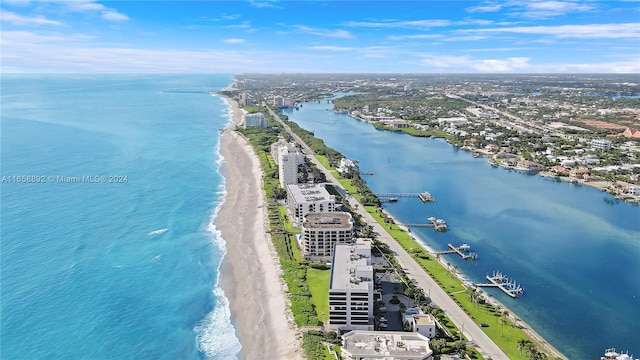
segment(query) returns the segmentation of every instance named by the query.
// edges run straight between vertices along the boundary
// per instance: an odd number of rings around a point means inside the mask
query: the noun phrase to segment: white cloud
[[[501,2],[487,1],[479,5],[470,7],[464,10],[471,13],[480,13],[495,12],[503,10],[510,15],[531,19],[542,19],[567,15],[571,13],[586,12],[597,10],[593,2],[581,2],[577,0],[567,0],[563,1],[551,0],[530,0],[526,1],[512,0]]]
[[[528,68],[529,68],[529,58],[523,57],[510,57],[502,60],[492,59],[481,60],[472,65],[475,69],[481,72],[521,72]]]
[[[444,35],[438,34],[416,34],[412,35],[405,35],[389,36],[388,39],[391,40],[395,41],[412,40],[425,40],[440,39],[444,37]]]
[[[243,22],[239,24],[235,24],[223,26],[226,28],[234,29],[249,30],[251,29],[251,25],[250,21],[243,21]]]
[[[247,40],[244,39],[236,38],[231,38],[227,39],[221,40],[226,43],[233,44],[243,43]]]
[[[19,48],[33,44],[50,44],[63,42],[81,42],[87,40],[94,39],[95,37],[86,35],[72,34],[64,34],[64,35],[56,33],[46,34],[39,34],[27,31],[3,31],[2,38],[3,52],[11,52],[13,47]]]
[[[129,20],[128,16],[125,15],[112,8],[108,7],[93,0],[75,0],[71,1],[67,0],[55,0],[53,1],[45,1],[48,3],[57,5],[66,11],[72,12],[89,13],[98,13],[100,17],[108,21],[112,21],[117,22]]]
[[[279,1],[275,0],[249,0],[249,2],[252,6],[260,8],[278,8],[280,7],[275,4]]]
[[[531,59],[526,57],[509,57],[501,59],[478,59],[467,56],[434,55],[428,54],[422,56],[419,64],[428,71],[437,72],[471,72],[494,73],[640,73],[640,56],[634,54],[630,59],[621,61],[597,63],[537,63],[531,62]]]
[[[421,29],[437,27],[441,27],[450,26],[454,24],[452,21],[443,19],[437,19],[433,20],[417,20],[405,21],[389,20],[377,21],[363,22],[353,21],[347,22],[342,25],[350,27],[371,28],[408,28]]]
[[[60,22],[48,19],[38,15],[36,16],[23,16],[12,12],[6,11],[0,11],[0,20],[3,22],[7,22],[13,25],[53,25],[57,26],[64,25]]]
[[[226,20],[235,20],[241,17],[239,16],[241,15],[222,15],[221,17]]]
[[[321,28],[315,28],[302,25],[295,25],[291,27],[298,32],[306,33],[314,35],[326,37],[345,38],[353,38],[353,35],[349,32],[344,30],[336,29],[336,30]]]
[[[350,47],[330,46],[311,46],[306,48],[312,50],[329,51],[351,51],[355,49]]]
[[[583,4],[573,1],[533,1],[529,2],[523,2],[524,7],[524,11],[520,13],[522,17],[538,19],[565,15],[569,13],[590,11],[595,9],[594,5],[587,4]]]
[[[471,7],[466,9],[466,11],[471,12],[479,12],[483,13],[488,12],[496,12],[502,9],[503,5],[501,4],[490,2],[491,3],[486,3],[482,5],[479,5]]]
[[[54,44],[47,42],[24,44],[16,44],[7,51],[3,50],[1,65],[3,69],[11,69],[15,71],[40,71],[57,73],[80,72],[97,72],[101,73],[122,72],[162,73],[173,72],[211,72],[272,71],[277,68],[277,64],[285,63],[284,55],[278,52],[241,52],[216,49],[201,51],[195,51],[160,49],[141,49],[118,47],[99,47],[83,46],[75,44]]]
[[[499,33],[509,33],[553,36],[557,38],[609,38],[633,38],[637,39],[640,38],[640,23],[621,23],[617,24],[596,24],[574,25],[540,26],[529,26],[479,29],[466,29],[456,31],[459,33],[474,33],[478,34]]]
[[[111,21],[125,21],[130,19],[127,16],[116,11],[110,10],[106,10],[102,12],[101,17],[106,20]]]

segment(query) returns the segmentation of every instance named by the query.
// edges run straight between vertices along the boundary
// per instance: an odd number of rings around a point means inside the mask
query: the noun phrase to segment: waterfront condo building
[[[347,244],[353,242],[354,232],[354,223],[351,214],[346,212],[332,212],[328,213],[310,213],[305,216],[301,229],[302,229],[301,240],[302,255],[305,260],[317,262],[327,262],[332,260],[333,254],[333,250],[336,244]]]
[[[280,108],[285,107],[292,107],[293,105],[293,100],[289,98],[287,98],[280,96],[274,96],[273,101],[273,105]]]
[[[365,330],[370,331],[374,329],[373,314],[373,268],[371,264],[371,243],[356,243],[354,244],[337,244],[334,248],[329,289],[329,328],[343,332],[353,330]]]
[[[595,150],[607,150],[612,148],[612,141],[604,139],[592,139],[590,143],[591,147]]]
[[[385,360],[389,359],[402,360],[429,360],[433,359],[433,352],[429,346],[429,339],[418,333],[397,332],[385,331],[352,331],[342,335],[342,360]]]
[[[302,225],[305,216],[310,213],[323,213],[335,211],[335,196],[328,193],[323,184],[292,184],[286,185],[287,195],[287,208],[293,225],[299,227]]]
[[[267,128],[268,126],[268,121],[264,115],[265,114],[259,113],[253,113],[249,114],[246,114],[245,117],[244,125],[245,129],[254,128]]]
[[[271,154],[275,162],[278,167],[280,184],[283,189],[286,185],[298,183],[298,167],[304,163],[304,155],[293,142],[288,143],[281,137],[278,142],[271,145]]]
[[[249,106],[253,105],[253,101],[251,97],[248,93],[245,92],[240,94],[239,104],[243,105],[244,106]]]

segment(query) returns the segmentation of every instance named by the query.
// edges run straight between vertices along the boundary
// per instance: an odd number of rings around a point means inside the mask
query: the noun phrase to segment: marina
[[[494,271],[492,276],[486,275],[486,279],[490,282],[489,283],[475,284],[475,286],[482,287],[496,287],[503,291],[504,293],[513,298],[516,298],[524,294],[524,288],[515,282],[515,280],[509,278],[505,275],[498,271]]]

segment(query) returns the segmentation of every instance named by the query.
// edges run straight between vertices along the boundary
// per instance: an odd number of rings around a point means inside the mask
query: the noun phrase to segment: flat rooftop
[[[327,190],[325,189],[324,184],[291,184],[286,186],[297,203],[313,202],[317,201],[328,200],[335,200],[334,196],[329,194]]]
[[[353,221],[352,217],[349,213],[343,212],[329,212],[325,213],[310,213],[305,216],[304,227],[309,228],[345,228],[347,229],[353,227]]]
[[[431,316],[427,315],[414,315],[413,317],[417,325],[435,325],[435,321]]]
[[[370,252],[371,247],[367,244],[336,244],[334,251],[331,272],[331,277],[329,289],[338,291],[348,289],[366,292],[369,288],[369,284],[373,284],[373,266],[366,264],[371,257]],[[367,280],[363,280],[361,276],[357,278],[356,274],[366,274]],[[365,256],[360,253],[368,249],[368,256]],[[360,254],[355,252],[359,250]]]
[[[429,339],[418,333],[396,332],[366,331],[352,331],[342,336],[344,348],[353,355],[379,358],[384,357],[421,359],[433,353],[429,346]]]

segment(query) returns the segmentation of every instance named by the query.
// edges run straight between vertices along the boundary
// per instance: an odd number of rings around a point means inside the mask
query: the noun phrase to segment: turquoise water
[[[491,167],[485,159],[473,158],[471,154],[454,148],[442,140],[412,137],[407,135],[375,130],[371,125],[327,110],[332,105],[323,103],[306,103],[298,110],[285,110],[284,114],[346,156],[359,161],[361,171],[372,171],[375,175],[363,177],[374,192],[416,193],[429,190],[435,198],[435,204],[423,204],[416,198],[400,198],[398,202],[384,205],[390,212],[403,223],[424,223],[429,216],[445,219],[450,229],[445,233],[437,233],[427,228],[415,228],[411,231],[420,239],[437,250],[445,250],[449,242],[456,244],[468,243],[479,256],[477,262],[464,262],[454,255],[443,255],[473,282],[484,282],[484,276],[498,269],[525,286],[525,294],[517,299],[512,299],[498,291],[487,289],[488,293],[502,302],[537,331],[548,341],[571,359],[588,359],[601,356],[605,348],[612,347],[640,355],[640,207],[625,203],[595,189],[527,174]]]
[[[2,113],[2,299],[1,330],[2,359],[227,359],[236,357],[240,348],[231,323],[227,300],[218,285],[219,266],[226,248],[212,222],[225,193],[218,150],[218,129],[230,122],[229,109],[222,99],[208,94],[233,82],[232,75],[143,75],[2,75],[1,103]],[[18,182],[22,174],[39,183]]]

